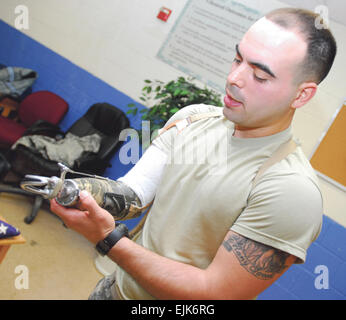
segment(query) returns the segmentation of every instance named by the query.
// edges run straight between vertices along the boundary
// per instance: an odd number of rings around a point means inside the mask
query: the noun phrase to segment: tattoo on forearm
[[[222,244],[228,252],[233,251],[240,263],[247,271],[259,279],[266,280],[273,278],[276,274],[280,274],[287,266],[285,265],[286,261],[290,254],[284,252],[262,244],[239,235],[233,234]]]

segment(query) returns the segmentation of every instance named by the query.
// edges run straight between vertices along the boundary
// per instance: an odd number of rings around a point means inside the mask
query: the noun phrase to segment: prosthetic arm
[[[77,205],[80,191],[87,190],[95,199],[100,206],[112,214],[115,220],[125,220],[137,217],[145,210],[152,201],[155,195],[157,187],[160,181],[166,161],[167,155],[154,145],[151,145],[138,162],[126,175],[116,181],[103,177],[76,172],[61,164],[59,164],[61,171],[60,177],[45,177],[34,175],[26,175],[20,184],[21,188],[32,193],[40,195],[47,199],[51,199],[55,198],[60,205],[68,207],[73,207]],[[67,173],[78,174],[84,178],[64,179]]]
[[[45,199],[51,199],[55,198],[60,205],[67,206],[74,206],[78,203],[80,190],[87,190],[95,199],[100,206],[110,212],[116,220],[124,220],[137,217],[149,206],[155,195],[159,183],[168,157],[167,154],[152,144],[144,154],[137,164],[130,170],[128,174],[116,181],[107,178],[81,173],[75,172],[60,163],[61,173],[60,178],[56,177],[46,177],[31,175],[26,175],[24,179],[20,184],[23,189],[33,193],[42,195]],[[170,122],[161,131],[159,135],[173,127],[177,127],[178,132],[195,122],[201,120],[222,115],[219,111],[191,115],[187,118]],[[65,179],[67,171],[68,172],[85,176],[85,178],[75,179]]]

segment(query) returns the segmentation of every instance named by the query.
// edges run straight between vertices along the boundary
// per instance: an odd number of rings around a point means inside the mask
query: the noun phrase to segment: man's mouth
[[[239,107],[243,105],[243,103],[235,99],[230,95],[227,93],[224,99],[225,106],[229,108],[234,108]]]

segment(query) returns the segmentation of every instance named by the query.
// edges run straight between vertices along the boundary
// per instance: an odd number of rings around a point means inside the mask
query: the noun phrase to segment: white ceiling
[[[326,6],[328,8],[330,20],[332,20],[337,22],[346,26],[346,0],[279,0],[282,2],[292,6],[297,7],[308,9],[314,11],[317,6],[322,5]]]

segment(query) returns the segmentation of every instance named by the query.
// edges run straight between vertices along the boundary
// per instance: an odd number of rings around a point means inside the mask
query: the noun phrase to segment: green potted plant
[[[127,106],[131,109],[126,113],[129,114],[135,115],[139,112],[142,113],[142,120],[150,121],[150,136],[157,130],[163,127],[172,115],[186,106],[194,104],[200,104],[202,103],[222,107],[221,94],[206,87],[201,88],[196,85],[193,78],[188,78],[180,77],[176,80],[170,81],[167,83],[157,80],[145,80],[145,86],[143,87],[140,99],[148,107],[139,111],[138,107],[134,104],[130,104]],[[141,133],[138,134],[141,138]]]

